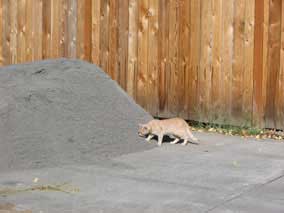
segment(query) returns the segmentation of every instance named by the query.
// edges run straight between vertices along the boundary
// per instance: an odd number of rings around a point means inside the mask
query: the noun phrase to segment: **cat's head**
[[[149,134],[151,129],[145,124],[139,124],[138,135],[142,137],[148,135]]]

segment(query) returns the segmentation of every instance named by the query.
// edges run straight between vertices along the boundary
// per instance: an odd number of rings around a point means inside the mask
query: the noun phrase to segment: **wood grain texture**
[[[262,92],[263,92],[262,88],[263,80],[263,71],[264,63],[263,59],[264,49],[263,45],[264,35],[264,0],[260,0],[255,6],[255,18],[254,39],[254,60],[253,81],[253,87],[254,85],[253,92],[253,124],[254,126],[259,125],[263,126],[263,113],[264,115],[263,107]]]
[[[89,61],[91,60],[91,54],[92,34],[92,30],[91,32],[92,27],[91,23],[92,13],[91,11],[92,7],[92,1],[90,0],[85,0],[81,1],[77,1],[77,37],[76,42],[77,50],[76,48],[78,58]]]
[[[190,42],[190,12],[191,6],[190,4],[191,2],[187,0],[184,0],[180,1],[180,10],[179,17],[180,21],[179,34],[179,45],[180,49],[178,65],[179,63],[178,71],[179,69],[179,79],[180,91],[178,95],[179,116],[182,117],[187,117],[188,115],[188,107],[190,91],[188,90],[189,84],[189,71],[190,49],[191,49]]]
[[[277,85],[276,91],[275,104],[276,109],[275,110],[275,128],[279,129],[283,128],[284,124],[284,4],[282,0],[281,9],[281,31],[280,54],[280,67],[278,75],[278,80],[276,85]]]
[[[53,53],[52,54],[51,37],[51,0],[47,0],[43,1],[43,38],[42,42],[43,50],[43,59],[50,58],[51,58]]]
[[[168,52],[169,44],[169,30],[168,26],[169,14],[168,16],[169,10],[169,1],[165,0],[159,0],[159,16],[158,21],[159,19],[158,38],[158,66],[159,64],[158,73],[158,83],[159,81],[158,88],[158,116],[163,117],[167,117],[167,109],[168,111],[167,105],[168,99],[167,92],[168,86],[167,88],[167,83],[169,79],[168,74],[169,74],[168,69],[169,68],[168,64],[168,58],[169,50]]]
[[[92,62],[98,65],[99,65],[100,59],[100,16],[101,0],[92,0]]]
[[[227,123],[227,124],[231,123],[232,104],[233,100],[232,93],[232,82],[233,60],[233,52],[234,30],[234,2],[233,0],[229,0],[227,1],[223,1],[223,12],[224,16],[223,21],[223,37],[222,56],[223,60],[222,61],[222,70],[224,86],[224,92],[222,96],[222,103],[224,111],[223,114],[223,123]]]
[[[199,112],[199,120],[206,122],[212,122],[210,116],[209,108],[210,100],[211,81],[212,63],[212,37],[211,39],[212,31],[212,1],[201,1],[201,30],[200,63],[200,67],[198,75],[198,84],[199,84],[198,88]]]
[[[67,3],[67,15],[66,19],[67,19],[65,23],[66,25],[65,30],[66,28],[65,37],[65,55],[71,58],[76,58],[76,49],[77,27],[76,22],[77,24],[77,0],[68,0]]]
[[[243,90],[242,117],[244,117],[246,121],[241,121],[242,124],[247,126],[251,126],[252,124],[253,108],[253,68],[254,46],[254,24],[255,20],[254,18],[255,6],[254,2],[245,1],[245,12],[244,23],[245,27],[244,32],[244,64],[243,85],[244,85]]]
[[[169,18],[170,16],[169,23],[169,78],[170,80],[168,86],[169,87],[168,92],[168,110],[169,116],[174,116],[178,114],[180,110],[178,105],[179,101],[179,93],[181,92],[179,86],[179,77],[180,73],[179,66],[178,61],[179,63],[179,54],[180,48],[176,48],[179,44],[179,16],[180,8],[179,1],[175,0],[170,0],[169,3]]]
[[[136,89],[135,91],[136,85],[137,69],[138,63],[137,65],[138,59],[138,44],[137,46],[138,38],[138,1],[134,0],[129,0],[129,28],[128,49],[128,60],[127,81],[127,85],[126,90],[129,95],[135,99],[136,99]]]
[[[0,65],[5,65],[50,58],[66,57],[82,59],[97,64],[115,80],[143,107],[154,116],[165,117],[181,116],[185,119],[236,125],[253,125],[259,127],[284,128],[283,120],[283,74],[284,12],[282,0],[136,0],[17,0],[0,0]]]
[[[190,42],[189,75],[189,87],[188,89],[190,93],[189,98],[188,96],[189,101],[188,105],[189,107],[188,116],[190,120],[198,120],[199,118],[199,102],[198,95],[199,97],[199,92],[198,87],[199,89],[198,78],[199,80],[200,61],[201,47],[200,49],[201,41],[201,18],[200,20],[201,14],[201,1],[197,0],[191,0],[190,5],[190,19],[191,33]]]
[[[276,93],[280,64],[280,52],[281,30],[281,0],[270,0],[269,26],[269,36],[268,40],[269,44],[268,53],[268,64],[269,70],[267,78],[267,84],[266,86],[267,94],[265,110],[265,121],[267,126],[276,127],[276,120],[275,109],[276,109],[275,102]]]
[[[159,14],[158,5],[158,0],[151,0],[153,1],[149,1],[148,18],[149,18],[148,39],[149,39],[148,46],[148,71],[147,75],[148,83],[147,91],[148,101],[148,109],[150,113],[154,116],[158,116],[158,108],[157,110],[158,102],[158,26],[158,12]]]
[[[118,56],[119,54],[118,61],[118,73],[119,73],[118,77],[118,81],[120,85],[123,89],[126,89],[127,73],[128,63],[127,65],[128,57],[128,42],[129,14],[129,1],[127,0],[119,0],[118,5],[119,3],[119,8],[118,27],[119,31],[118,36]]]
[[[137,100],[140,105],[146,109],[147,109],[147,86],[148,78],[147,80],[148,74],[147,76],[148,70],[148,21],[149,23],[148,17],[148,13],[149,1],[147,0],[141,0],[138,5],[139,9],[138,26],[138,59],[137,82],[137,89],[136,87],[137,95]]]
[[[262,85],[261,90],[262,88],[261,97],[262,103],[261,107],[262,113],[260,114],[261,116],[261,122],[258,123],[257,126],[265,127],[265,112],[267,96],[267,85],[269,69],[268,59],[269,49],[269,24],[270,4],[270,0],[264,0],[263,10],[264,8],[263,17],[264,22],[263,25],[263,43],[262,41],[263,49],[263,53],[262,57],[263,63],[262,61],[263,66],[262,70]]]
[[[3,66],[4,62],[3,47],[3,45],[2,45],[4,41],[3,40],[3,24],[4,20],[3,13],[3,0],[0,0],[0,66]]]
[[[10,4],[9,10],[10,20],[10,63],[15,64],[17,61],[17,24],[18,26],[17,17],[17,13],[18,1],[16,1],[10,0],[9,4]]]
[[[60,33],[61,29],[60,22],[60,0],[51,0],[51,48],[53,53],[53,57],[60,57]]]
[[[110,1],[109,23],[109,57],[108,61],[109,65],[108,64],[109,71],[110,72],[108,72],[112,79],[117,80],[118,78],[118,71],[119,73],[118,66],[118,39],[117,41],[119,31],[118,26],[118,18],[119,6],[117,1]]]
[[[100,65],[104,71],[108,73],[109,72],[108,67],[108,61],[109,51],[108,53],[109,47],[109,27],[108,29],[109,21],[109,0],[105,0],[107,1],[101,1],[101,6],[100,15],[101,13],[100,20],[100,34],[103,36],[100,36]]]
[[[216,0],[212,2],[212,17],[214,17],[212,25],[212,56],[211,85],[212,89],[209,91],[211,92],[210,97],[210,115],[211,119],[218,123],[222,123],[222,120],[224,109],[222,105],[222,97],[225,93],[224,80],[222,73],[222,54],[223,30],[224,30],[222,22],[223,20],[223,7],[222,0]]]
[[[32,15],[33,29],[32,33],[34,37],[34,43],[39,44],[37,45],[32,45],[32,60],[41,60],[42,58],[42,40],[43,32],[42,19],[43,3],[42,1],[44,0],[35,0],[34,3],[32,11],[33,17]],[[62,45],[64,41],[63,40],[59,42]],[[61,58],[63,55],[64,54],[60,54]],[[62,28],[64,27],[61,24]],[[60,0],[62,1],[64,0]]]
[[[243,95],[244,81],[243,83],[244,75],[244,57],[245,49],[244,44],[245,22],[245,0],[235,1],[234,10],[234,32],[233,55],[233,61],[232,84],[232,94],[233,98],[232,111],[232,117],[238,125],[241,121],[238,119],[242,118],[243,109],[242,107],[243,99]]]

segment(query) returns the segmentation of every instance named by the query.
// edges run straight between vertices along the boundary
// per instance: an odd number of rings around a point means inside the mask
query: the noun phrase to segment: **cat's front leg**
[[[163,135],[164,134],[160,134],[159,136],[158,134],[158,146],[161,146],[162,145]]]
[[[149,134],[147,138],[146,139],[147,143],[148,142],[155,136],[150,134]]]

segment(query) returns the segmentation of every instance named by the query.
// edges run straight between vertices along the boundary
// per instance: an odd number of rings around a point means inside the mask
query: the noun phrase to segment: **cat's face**
[[[138,135],[142,137],[148,135],[150,132],[150,128],[146,125],[140,124],[139,127],[138,131]]]

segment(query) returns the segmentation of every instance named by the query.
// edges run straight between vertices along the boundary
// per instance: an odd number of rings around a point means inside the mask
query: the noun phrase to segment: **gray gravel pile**
[[[0,69],[0,170],[28,169],[59,166],[69,164],[91,164],[124,154],[148,149],[153,147],[137,136],[137,126],[139,122],[144,122],[152,118],[140,107],[112,80],[96,66],[79,60],[56,59],[37,62],[33,63],[8,66]]]

